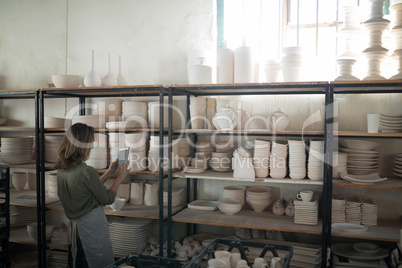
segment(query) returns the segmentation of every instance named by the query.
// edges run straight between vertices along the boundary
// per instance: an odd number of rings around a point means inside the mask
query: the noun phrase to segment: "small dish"
[[[365,231],[369,228],[363,225],[350,223],[333,223],[331,226],[335,231],[340,232],[351,234],[352,233],[360,233]]]
[[[203,168],[187,167],[188,168],[184,168],[183,172],[187,173],[196,174],[204,173],[205,171],[205,169]]]
[[[377,245],[373,243],[363,242],[357,242],[359,243],[355,243],[352,245],[355,250],[362,254],[371,255],[377,253],[381,248]]]
[[[202,200],[195,200],[188,204],[188,208],[190,209],[206,211],[214,211],[218,209],[218,201]]]

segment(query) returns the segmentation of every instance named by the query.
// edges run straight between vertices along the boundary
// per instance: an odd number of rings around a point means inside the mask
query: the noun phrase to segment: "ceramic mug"
[[[208,267],[219,268],[226,268],[226,262],[224,260],[218,259],[212,259],[208,260]]]
[[[313,191],[305,190],[303,191],[302,191],[298,194],[297,195],[297,199],[301,200],[305,202],[308,202],[312,200],[314,192]]]
[[[273,257],[271,260],[271,266],[269,267],[274,268],[283,268],[282,261],[280,257]]]
[[[268,268],[267,262],[262,258],[258,258],[260,257],[254,259],[254,263],[253,268]]]
[[[237,263],[240,259],[241,261],[241,254],[236,252],[232,252],[234,253],[231,253],[231,266],[232,268],[236,268],[237,267]]]

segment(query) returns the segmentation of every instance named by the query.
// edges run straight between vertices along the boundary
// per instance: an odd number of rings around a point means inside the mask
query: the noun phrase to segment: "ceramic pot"
[[[282,259],[279,257],[273,257],[271,260],[271,264],[270,268],[283,268]]]
[[[143,205],[144,203],[144,182],[142,181],[140,182],[132,182],[131,185],[130,200],[130,204],[137,205]]]
[[[273,131],[284,131],[288,125],[289,123],[288,115],[279,110],[275,112],[268,118]]]
[[[145,183],[144,203],[144,205],[149,206],[154,206],[159,204],[158,200],[159,184],[157,183]]]
[[[286,207],[285,212],[285,214],[288,216],[293,217],[295,215],[295,211],[293,202],[291,199]]]
[[[19,191],[23,190],[27,182],[27,173],[25,172],[13,172],[12,175],[12,181],[14,188],[18,191]]]
[[[232,108],[228,106],[227,107],[221,108],[219,112],[216,113],[212,119],[212,121],[216,129],[229,131],[234,130],[238,123],[238,115],[235,109]]]
[[[280,199],[277,199],[277,200],[274,204],[272,208],[273,214],[277,215],[279,216],[284,215],[285,211],[285,209]]]

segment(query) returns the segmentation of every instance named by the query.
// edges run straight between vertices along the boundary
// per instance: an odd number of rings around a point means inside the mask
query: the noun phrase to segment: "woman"
[[[86,124],[76,123],[69,128],[58,149],[58,160],[56,164],[58,183],[58,195],[63,206],[66,216],[70,219],[69,226],[69,267],[105,267],[115,262],[114,261],[107,220],[102,206],[108,205],[114,203],[116,190],[128,172],[128,162],[117,167],[117,160],[113,162],[105,173],[100,177],[94,168],[86,165],[85,162],[88,158],[94,141],[94,129]],[[108,191],[103,184],[110,177],[116,178],[114,183]]]

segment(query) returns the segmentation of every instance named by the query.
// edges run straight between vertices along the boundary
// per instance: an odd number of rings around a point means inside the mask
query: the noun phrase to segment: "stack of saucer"
[[[147,128],[148,126],[148,111],[147,106],[149,105],[145,102],[132,102],[124,101],[122,105],[122,113],[124,120],[128,123],[129,127],[134,128]]]
[[[345,214],[346,202],[344,198],[340,195],[334,194],[332,197],[332,219],[332,223],[344,223],[345,221]]]
[[[105,122],[115,121],[119,121],[120,118],[122,114],[122,104],[123,100],[122,99],[114,98],[108,98],[98,102],[97,105],[96,113],[100,115],[100,117],[104,118]]]
[[[306,175],[306,157],[305,146],[304,141],[288,140],[289,148],[289,174],[290,178],[298,180],[304,179]]]
[[[145,132],[139,132],[137,133],[126,133],[125,136],[125,145],[130,148],[129,155],[130,167],[132,171],[141,171],[146,170],[147,166],[146,147],[147,149],[147,133]]]
[[[271,146],[270,141],[256,140],[255,141],[253,160],[253,164],[255,172],[255,176],[258,178],[264,178],[268,176],[269,172],[269,158]]]
[[[363,140],[358,140],[340,140],[340,144],[344,147],[339,149],[340,151],[348,154],[347,161],[347,166],[348,174],[357,175],[366,175],[378,172],[379,166],[379,152],[373,149],[377,148],[380,144],[374,142]]]
[[[347,157],[348,157],[347,153],[345,153],[333,152],[333,178],[341,178],[341,175],[339,174],[343,173],[347,174]]]
[[[392,116],[380,114],[380,123],[379,130],[382,132],[402,132],[402,116]]]
[[[318,199],[315,195],[312,200],[308,202],[299,200],[294,200],[295,214],[294,219],[294,223],[298,224],[315,225],[318,223]]]
[[[361,206],[361,202],[359,198],[357,197],[346,197],[346,208],[345,219],[347,223],[350,223],[361,224],[362,215]]]
[[[310,180],[322,180],[324,175],[324,142],[322,141],[310,141],[309,153],[308,158],[308,173],[307,175]]]
[[[184,202],[185,204],[185,193],[184,189],[180,188],[176,188],[178,189],[172,189],[172,206],[175,207],[182,205]],[[164,206],[168,206],[168,193],[167,189],[164,189],[163,194],[163,204]]]
[[[232,169],[232,154],[230,153],[222,153],[212,152],[212,156],[210,160],[210,165],[213,171],[221,172],[225,172],[233,170]]]
[[[120,148],[122,148],[126,147],[125,138],[125,133],[112,132],[110,133],[109,134],[109,159],[110,163],[118,159],[118,153]]]
[[[32,162],[33,141],[33,137],[25,137],[11,138],[1,137],[1,157],[3,162],[7,164],[23,164]]]
[[[397,153],[399,154],[396,154],[394,162],[394,175],[398,177],[402,177],[402,153]]]
[[[377,204],[373,202],[370,198],[360,198],[362,211],[361,222],[364,225],[377,225],[377,218],[378,208]]]
[[[287,172],[287,163],[288,149],[288,145],[275,142],[272,142],[271,151],[269,161],[270,171],[269,176],[275,179],[282,179],[286,176]]]
[[[22,206],[10,205],[10,227],[16,227],[25,226],[30,223],[32,222],[36,222],[37,220],[37,212],[36,207],[26,207]]]
[[[95,168],[96,169],[104,169],[108,167],[108,156],[107,139],[107,135],[98,133],[95,133],[95,137],[94,146],[91,150],[88,160],[87,159],[86,164]]]

